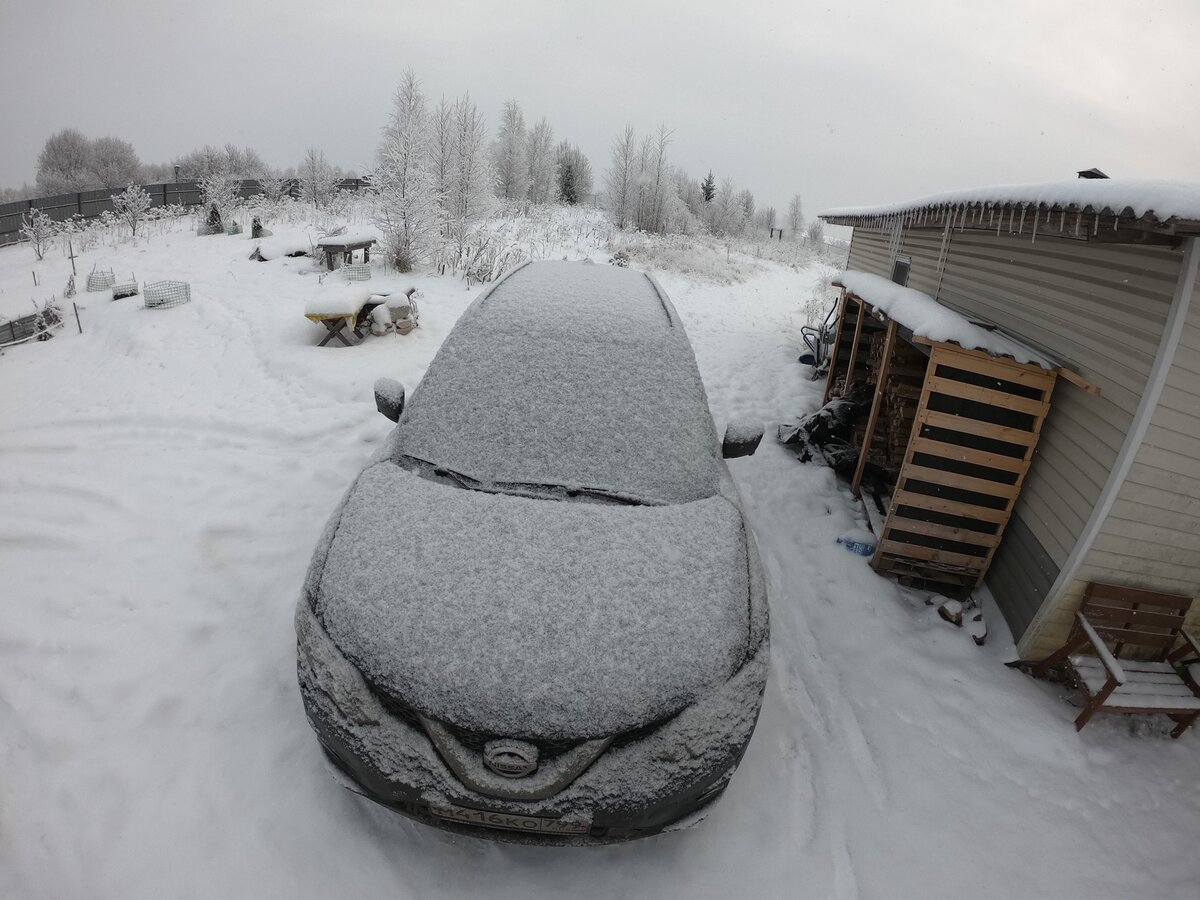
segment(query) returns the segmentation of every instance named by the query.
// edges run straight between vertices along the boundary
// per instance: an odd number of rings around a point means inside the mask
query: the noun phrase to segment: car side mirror
[[[752,455],[757,449],[764,435],[764,427],[762,423],[749,421],[730,422],[726,430],[722,444],[722,458],[729,459]]]
[[[383,377],[376,380],[374,387],[375,400],[378,411],[394,422],[398,420],[403,410],[405,401],[405,388],[400,382],[394,379]]]

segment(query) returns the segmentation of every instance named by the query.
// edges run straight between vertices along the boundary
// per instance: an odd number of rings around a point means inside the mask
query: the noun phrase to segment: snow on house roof
[[[876,206],[846,207],[826,211],[819,217],[832,223],[848,225],[864,224],[864,220],[926,211],[951,209],[990,210],[1014,208],[1024,214],[1043,212],[1076,212],[1121,218],[1158,226],[1173,225],[1175,230],[1192,233],[1200,232],[1200,183],[1158,180],[1078,178],[1064,181],[1027,184],[1001,185],[945,192],[903,202]]]
[[[989,329],[971,321],[960,313],[941,304],[925,293],[899,285],[883,277],[858,271],[849,270],[836,277],[833,283],[846,289],[918,336],[941,342],[952,342],[966,349],[985,351],[994,356],[1010,357],[1018,362],[1038,365],[1046,369],[1056,369],[1060,365],[998,329]]]

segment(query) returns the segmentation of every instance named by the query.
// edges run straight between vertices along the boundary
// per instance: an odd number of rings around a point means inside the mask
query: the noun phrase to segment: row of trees
[[[670,164],[667,154],[674,133],[663,125],[654,133],[638,138],[633,125],[628,125],[613,141],[609,167],[605,175],[605,203],[614,223],[619,227],[655,233],[694,233],[702,231],[723,236],[744,234],[748,229],[757,228],[765,232],[785,227],[773,206],[758,208],[751,190],[738,188],[732,177],[727,177],[718,185],[712,171],[698,181]],[[822,234],[821,223],[817,220],[805,226],[801,197],[794,195],[786,214],[786,233],[794,240],[806,239],[820,241]]]
[[[274,169],[265,162],[256,150],[228,143],[223,147],[208,145],[176,157],[170,163],[148,164],[142,162],[130,142],[114,137],[89,138],[77,129],[65,128],[49,137],[38,155],[36,185],[24,185],[20,190],[0,190],[0,201],[55,195],[95,189],[118,189],[134,183],[154,183],[173,180],[202,181],[218,176],[236,179],[256,179],[262,182],[275,182],[296,177],[304,187],[304,196],[321,206],[326,204],[331,184],[350,175],[328,162],[321,150],[310,148],[300,166],[284,170]]]
[[[489,144],[484,116],[467,93],[452,102],[444,98],[430,108],[413,71],[408,69],[400,81],[371,175],[374,223],[382,230],[389,259],[401,271],[407,271],[421,258],[433,258],[441,265],[470,268],[470,256],[483,245],[473,239],[477,226],[499,200],[539,203],[581,201],[592,192],[592,166],[578,147],[564,140],[555,145],[553,130],[544,118],[528,131],[518,102],[505,103],[495,141]]]

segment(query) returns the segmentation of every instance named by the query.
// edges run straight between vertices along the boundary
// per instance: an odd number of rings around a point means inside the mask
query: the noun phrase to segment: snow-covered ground
[[[530,848],[455,837],[411,823],[344,790],[330,779],[295,686],[292,614],[311,548],[338,498],[392,424],[375,412],[370,385],[381,374],[415,385],[450,327],[478,292],[448,277],[375,275],[373,289],[421,288],[421,326],[409,336],[374,337],[355,348],[315,347],[324,330],[302,318],[305,303],[342,276],[320,277],[307,258],[251,262],[248,237],[197,237],[181,230],[87,252],[79,265],[191,282],[193,302],[167,311],[81,292],[82,336],[72,322],[55,340],[10,349],[0,360],[0,889],[4,896],[638,896],[669,897],[1200,896],[1200,734],[1168,740],[1166,720],[1102,718],[1077,735],[1063,690],[1003,667],[1015,651],[998,615],[984,649],[834,541],[858,522],[847,493],[826,469],[800,463],[769,439],[754,457],[732,462],[768,572],[773,618],[772,672],[759,729],[726,796],[707,820],[692,830],[605,849]],[[657,271],[689,329],[719,429],[736,416],[779,422],[814,408],[820,392],[796,360],[804,308],[821,273],[742,258],[739,283]],[[0,312],[15,312],[65,283],[70,264],[55,251],[37,265],[27,245],[0,250]],[[605,248],[591,244],[543,252],[606,261]],[[31,268],[50,289],[31,290]]]

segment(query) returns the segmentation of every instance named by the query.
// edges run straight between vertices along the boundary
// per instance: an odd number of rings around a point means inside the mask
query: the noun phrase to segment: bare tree
[[[318,208],[322,208],[330,202],[336,193],[341,180],[339,172],[327,161],[324,152],[314,147],[309,147],[300,168],[301,196],[311,202]]]
[[[455,145],[454,108],[443,96],[439,103],[431,112],[427,128],[427,156],[434,194],[438,204],[440,219],[440,231],[447,236],[449,232],[449,198],[455,163]]]
[[[547,204],[553,199],[555,191],[555,169],[556,161],[553,144],[553,129],[545,118],[541,118],[530,133],[528,145],[529,199],[536,204]]]
[[[427,252],[437,228],[437,203],[432,175],[429,170],[426,103],[412,69],[404,73],[393,102],[393,111],[378,151],[371,183],[373,221],[383,232],[389,258],[400,272],[410,271],[417,260]]]
[[[797,194],[792,197],[789,204],[788,211],[788,224],[791,231],[792,239],[798,239],[802,234],[804,227],[804,221],[802,207],[801,196]]]
[[[754,196],[749,189],[744,189],[738,193],[736,200],[737,204],[740,209],[741,218],[744,225],[751,223],[753,220],[756,207]],[[773,227],[773,211],[772,209],[771,227]]]
[[[49,137],[39,154],[37,164],[37,188],[44,195],[48,195],[81,191],[92,187],[91,161],[92,145],[88,138],[77,130],[66,128]]]
[[[605,176],[609,210],[614,222],[619,228],[623,228],[630,222],[634,200],[634,191],[637,168],[637,156],[635,131],[632,125],[627,125],[613,142],[609,168]]]
[[[273,206],[277,205],[290,196],[294,179],[285,176],[281,170],[274,170],[268,169],[259,175],[258,180],[260,194],[266,204]]]
[[[22,217],[20,232],[23,237],[30,241],[37,260],[43,260],[45,252],[51,244],[53,235],[53,224],[49,216],[40,209],[35,207],[30,209]]]
[[[823,222],[819,219],[815,219],[808,224],[807,233],[807,238],[810,243],[819,245],[823,243]]]
[[[486,127],[482,115],[468,94],[464,94],[453,106],[453,162],[446,206],[449,216],[449,230],[457,253],[461,255],[472,227],[491,210],[493,174],[485,153]]]
[[[92,142],[89,164],[91,179],[96,186],[110,189],[131,184],[138,180],[141,174],[141,164],[133,147],[129,142],[113,137],[101,137]]]
[[[517,101],[513,99],[506,102],[503,108],[496,140],[491,151],[496,180],[495,187],[496,195],[503,199],[526,199],[529,183],[528,158],[528,141],[524,116]]]
[[[113,197],[112,202],[118,220],[131,228],[131,236],[136,237],[137,228],[152,205],[152,201],[150,197],[141,186],[130,184],[125,191]]]

